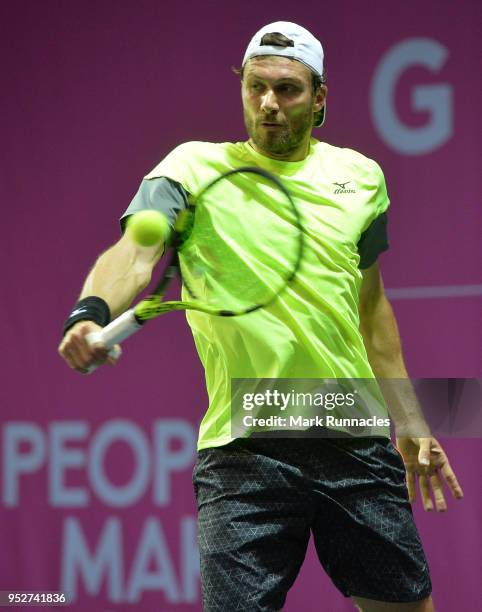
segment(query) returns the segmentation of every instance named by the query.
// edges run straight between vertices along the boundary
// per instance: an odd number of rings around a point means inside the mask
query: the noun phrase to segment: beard
[[[244,120],[246,129],[249,136],[258,149],[267,153],[278,155],[286,155],[294,151],[300,147],[306,139],[307,133],[310,134],[313,126],[313,114],[311,110],[308,110],[290,123],[285,123],[279,128],[271,130],[263,128],[261,124],[264,121],[269,121],[269,118],[260,118],[256,119],[250,116],[246,109],[244,111]]]

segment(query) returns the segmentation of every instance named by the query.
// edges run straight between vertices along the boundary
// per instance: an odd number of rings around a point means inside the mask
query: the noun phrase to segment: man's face
[[[257,151],[274,158],[291,161],[303,159],[308,151],[314,116],[322,107],[327,88],[323,87],[318,95],[313,95],[312,76],[311,71],[303,64],[295,60],[278,56],[262,56],[250,59],[244,67],[242,87],[242,96],[245,125],[252,145]]]

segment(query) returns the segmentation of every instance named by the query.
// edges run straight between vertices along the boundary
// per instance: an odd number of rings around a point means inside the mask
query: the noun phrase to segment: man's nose
[[[267,113],[271,113],[279,111],[279,106],[275,95],[273,91],[269,90],[264,94],[262,99],[261,106],[261,110]]]

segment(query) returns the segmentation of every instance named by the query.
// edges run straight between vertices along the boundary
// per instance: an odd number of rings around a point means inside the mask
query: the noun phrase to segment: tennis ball
[[[146,210],[133,214],[129,219],[127,228],[133,241],[138,244],[146,247],[153,246],[161,242],[166,240],[170,230],[170,227],[167,218],[161,213],[155,210]]]

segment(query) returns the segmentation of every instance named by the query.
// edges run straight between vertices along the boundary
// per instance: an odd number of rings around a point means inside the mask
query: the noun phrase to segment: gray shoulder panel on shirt
[[[365,269],[374,264],[380,254],[389,248],[387,232],[387,213],[385,212],[379,215],[362,234],[358,243],[358,251],[360,256],[359,269]]]
[[[157,210],[165,214],[172,227],[179,212],[187,207],[188,203],[188,194],[180,183],[164,177],[149,179],[143,179],[137,192],[130,204],[120,219],[121,231],[124,232],[127,219],[130,215],[143,210]]]

